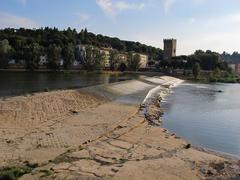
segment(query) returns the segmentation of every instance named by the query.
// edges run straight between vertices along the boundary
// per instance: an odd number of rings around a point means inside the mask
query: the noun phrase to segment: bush
[[[195,63],[192,68],[192,72],[195,79],[197,79],[199,77],[201,68],[200,67],[199,63]]]
[[[31,169],[26,167],[7,167],[0,170],[0,180],[17,180],[17,179],[25,174],[27,174],[31,172]]]

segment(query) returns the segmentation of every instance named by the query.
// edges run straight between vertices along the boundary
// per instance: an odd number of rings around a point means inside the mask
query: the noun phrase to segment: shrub
[[[31,169],[26,167],[7,167],[0,170],[0,180],[17,180],[17,179],[25,174],[30,173],[31,171]]]

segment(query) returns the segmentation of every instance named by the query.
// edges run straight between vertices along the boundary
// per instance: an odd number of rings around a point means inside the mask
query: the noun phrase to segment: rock
[[[9,143],[13,143],[13,140],[11,140],[7,139],[6,142],[6,143],[11,144]]]
[[[185,149],[187,149],[191,148],[191,144],[187,144],[185,147]]]
[[[80,113],[74,110],[70,110],[71,113],[75,115],[78,115]]]
[[[221,163],[212,163],[211,166],[213,168],[216,170],[218,171],[216,172],[219,172],[225,168],[225,163],[223,162],[219,162]]]
[[[216,174],[217,173],[216,170],[212,169],[209,169],[206,174],[209,176],[212,176]]]
[[[167,129],[163,129],[163,132],[168,133],[168,130]]]
[[[40,148],[42,145],[41,144],[37,144],[36,148]]]
[[[39,166],[38,163],[28,162],[30,161],[26,161],[23,163],[27,166],[31,168],[35,168]]]
[[[110,164],[114,164],[116,161],[109,158],[102,157],[98,155],[94,157],[95,160],[103,165]]]
[[[111,170],[115,173],[119,171],[119,169],[115,167],[114,166]]]

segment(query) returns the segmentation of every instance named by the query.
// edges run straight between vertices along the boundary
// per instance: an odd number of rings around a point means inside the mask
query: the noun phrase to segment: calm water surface
[[[94,85],[111,83],[131,79],[138,78],[138,75],[130,74],[107,74],[85,73],[71,73],[67,74],[61,73],[43,73],[35,72],[37,73],[29,72],[0,72],[0,97],[5,96],[9,96],[22,94],[32,92],[36,92],[43,91],[46,89],[52,90],[57,89],[61,89],[81,87],[85,87]]]
[[[166,100],[163,104],[165,111],[163,118],[163,126],[173,132],[189,141],[193,144],[215,150],[239,156],[240,157],[240,84],[219,84],[213,85],[185,83],[174,89],[174,93],[168,96]],[[216,92],[222,89],[222,93]]]

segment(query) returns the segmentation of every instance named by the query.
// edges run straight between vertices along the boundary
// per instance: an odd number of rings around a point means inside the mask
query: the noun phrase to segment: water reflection
[[[0,72],[0,96],[8,96],[22,94],[31,92],[42,91],[45,89],[53,90],[54,89],[61,89],[83,87],[101,84],[106,84],[125,80],[132,79],[137,79],[139,75],[131,74],[107,74],[85,73],[70,73],[66,74],[62,73],[42,73],[20,72]]]

